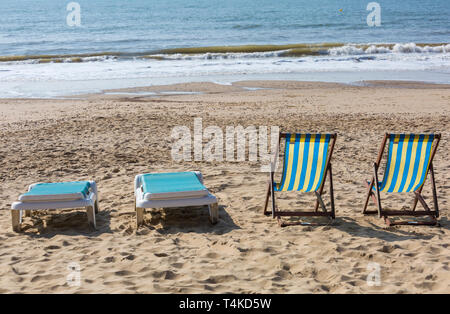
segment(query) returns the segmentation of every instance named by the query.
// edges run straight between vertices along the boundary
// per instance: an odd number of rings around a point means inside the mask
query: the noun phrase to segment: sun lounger
[[[280,220],[282,216],[324,216],[334,219],[335,214],[333,188],[332,181],[331,158],[337,134],[300,134],[280,133],[280,140],[285,139],[284,163],[282,177],[279,183],[274,182],[274,168],[270,174],[264,207],[264,215],[270,214],[266,210],[268,205],[269,197],[272,197],[272,217],[277,218],[280,225],[284,226],[288,225]],[[275,203],[275,192],[285,192],[288,191],[314,192],[317,198],[314,212],[310,211],[279,211]],[[323,201],[322,196],[326,176],[327,172],[329,174],[330,188],[331,210],[328,211]],[[320,204],[322,211],[317,211]]]
[[[211,223],[215,224],[218,220],[218,206],[216,197],[209,192],[203,184],[203,179],[201,173],[196,171],[196,172],[155,173],[143,174],[136,175],[134,185],[136,202],[135,207],[136,211],[137,227],[144,223],[144,209],[149,208],[167,208],[174,207],[203,206],[208,205]]]
[[[79,181],[75,182],[47,183],[37,183],[30,185],[27,193],[20,195],[19,200],[11,205],[12,225],[14,231],[19,232],[24,210],[27,215],[31,215],[31,210],[51,210],[77,208],[86,208],[89,224],[96,229],[96,222],[95,215],[98,211],[98,195],[96,183],[93,181]]]
[[[362,214],[378,214],[380,218],[384,218],[387,225],[415,224],[416,225],[435,225],[439,216],[439,212],[437,198],[433,165],[433,160],[441,137],[440,134],[385,134],[376,162],[373,164],[374,170],[374,174],[370,182],[365,182],[368,189],[366,200]],[[399,193],[414,192],[414,202],[411,210],[386,210],[382,208],[380,196],[380,192],[391,193]],[[431,176],[431,184],[433,196],[434,210],[431,210],[425,201],[421,193],[428,174],[429,172]],[[432,222],[405,221],[401,222],[393,222],[388,219],[389,216],[431,216]],[[386,144],[389,139],[388,156],[383,181],[378,181],[378,172]],[[378,207],[377,211],[367,209],[370,197]],[[418,200],[422,205],[425,211],[416,211],[416,207]]]

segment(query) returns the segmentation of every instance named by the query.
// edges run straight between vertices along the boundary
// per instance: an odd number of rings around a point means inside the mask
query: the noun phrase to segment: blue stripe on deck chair
[[[325,169],[329,145],[331,137],[329,134],[286,134],[284,164],[282,178],[280,183],[274,183],[274,191],[302,191],[304,192],[317,191],[321,185],[325,174]]]

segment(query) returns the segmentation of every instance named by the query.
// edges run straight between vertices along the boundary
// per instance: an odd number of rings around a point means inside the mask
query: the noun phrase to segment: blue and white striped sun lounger
[[[74,182],[48,183],[36,183],[29,186],[28,192],[20,195],[18,201],[13,203],[11,207],[13,230],[19,232],[24,210],[27,214],[31,214],[31,210],[50,210],[76,208],[86,208],[88,217],[89,224],[95,229],[96,223],[95,215],[98,211],[98,193],[95,181],[76,181]]]
[[[158,173],[140,174],[136,176],[134,186],[136,201],[136,208],[137,226],[140,226],[144,220],[144,208],[161,208],[176,207],[199,206],[208,205],[209,209],[211,223],[215,224],[218,220],[218,206],[216,197],[210,193],[203,184],[203,179],[200,172],[193,172]]]
[[[374,175],[371,181],[366,183],[368,187],[368,192],[363,212],[365,214],[374,214],[378,213],[380,217],[384,217],[386,222],[391,225],[396,224],[406,224],[404,223],[393,223],[388,220],[387,216],[407,215],[414,216],[431,216],[434,220],[430,223],[434,225],[439,214],[438,209],[432,161],[436,151],[440,138],[440,134],[386,134],[381,146],[378,159],[374,164]],[[406,211],[392,211],[382,210],[380,198],[380,192],[391,193],[400,193],[413,192],[415,196],[412,210]],[[421,195],[421,193],[429,171],[431,175],[432,191],[435,210],[432,212]],[[378,182],[378,171],[384,150],[387,141],[389,141],[387,160],[383,180]],[[372,197],[378,207],[378,211],[366,211],[370,197]],[[424,207],[425,211],[415,211],[418,200]],[[408,223],[420,224],[416,222],[410,222]]]

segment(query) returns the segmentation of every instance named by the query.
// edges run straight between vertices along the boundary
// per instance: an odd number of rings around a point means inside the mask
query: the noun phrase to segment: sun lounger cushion
[[[75,182],[49,183],[39,183],[33,186],[30,191],[20,196],[19,200],[24,202],[37,201],[74,200],[85,199],[89,193],[90,182],[86,181],[79,181]]]
[[[145,200],[158,200],[182,198],[186,198],[203,197],[208,195],[208,191],[204,185],[200,181],[196,174],[193,172],[179,172],[177,173],[155,173],[142,175],[142,188]]]

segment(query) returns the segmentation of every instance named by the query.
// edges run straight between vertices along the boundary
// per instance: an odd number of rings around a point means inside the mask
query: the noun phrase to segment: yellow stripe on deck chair
[[[409,160],[406,159],[410,135],[405,135],[405,137],[403,143],[401,154],[400,167],[396,177],[395,185],[393,191],[394,192],[398,192],[402,181],[403,175],[404,170],[407,163],[407,161],[409,165]]]
[[[327,156],[326,153],[324,156],[324,154],[326,135],[321,135],[318,158],[317,163],[317,165],[322,165],[323,162],[325,162],[324,157],[326,160]],[[321,171],[322,171],[321,167],[317,167],[316,172],[315,179],[313,183],[312,190],[314,191],[318,189],[319,187],[318,185],[320,177],[321,177]]]
[[[428,171],[429,161],[429,157],[428,155],[427,157],[427,148],[428,144],[430,141],[430,136],[426,135],[423,141],[421,149],[421,153],[420,157],[419,168],[417,172],[416,179],[412,188],[413,190],[414,191],[418,189],[424,183],[424,179],[423,182],[420,182],[424,171]],[[428,157],[428,158],[428,162],[425,166],[425,159]],[[432,137],[431,141],[434,139]],[[426,167],[425,169],[423,168]]]
[[[295,179],[294,186],[293,190],[298,190],[299,188],[300,179],[302,170],[303,160],[303,153],[305,149],[306,134],[302,134],[301,136],[300,134],[299,151],[299,155],[298,159],[297,168]]]
[[[295,152],[295,141],[296,135],[291,133],[289,143],[287,141],[285,145],[289,145],[289,151],[288,162],[287,166],[286,175],[282,191],[288,191],[289,184],[291,179],[292,172],[292,168],[295,155],[294,150]]]
[[[411,155],[411,159],[412,163],[409,168],[408,173],[404,187],[407,189],[410,184],[413,177],[414,169],[414,162],[416,159],[417,154],[418,146],[420,135],[415,135],[413,141],[413,143]]]
[[[313,139],[312,135],[310,141],[309,146],[308,159],[305,177],[305,179],[301,188],[301,191],[306,191],[309,184],[310,180],[311,177],[314,181],[315,174],[317,169],[318,168],[314,169],[314,175],[312,178],[311,176],[312,168],[314,153],[314,149],[316,144],[315,139],[315,135]]]
[[[383,185],[382,191],[384,191],[388,189],[391,184],[394,174],[394,170],[396,162],[398,144],[394,145],[393,146],[392,152],[388,152],[391,159],[392,160],[388,161],[387,167],[388,175],[387,179]],[[394,139],[397,143],[398,143],[400,135],[396,135]]]

